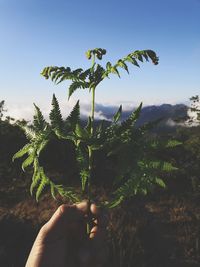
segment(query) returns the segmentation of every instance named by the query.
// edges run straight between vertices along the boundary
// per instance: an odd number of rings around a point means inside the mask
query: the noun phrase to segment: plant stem
[[[93,134],[94,123],[94,119],[95,105],[95,87],[93,87],[92,90],[92,100],[91,115],[91,134]]]
[[[89,172],[87,184],[87,190],[88,206],[88,219],[87,228],[87,232],[88,236],[90,234],[91,226],[91,217],[90,219],[91,215],[90,209],[91,203],[91,183],[92,167],[92,159],[93,155],[91,146],[88,146],[88,150],[89,166],[88,165]]]
[[[88,150],[89,162],[89,170],[88,185],[88,200],[90,204],[91,198],[91,187],[90,189],[91,185],[91,178],[92,164],[92,155],[93,157],[92,152],[91,146],[88,146]]]
[[[87,184],[87,189],[88,207],[88,214],[89,220],[87,224],[87,232],[88,236],[90,234],[91,226],[90,218],[91,212],[90,214],[91,196],[91,179],[92,175],[93,157],[93,153],[91,145],[89,145],[88,148],[88,154],[89,164],[88,168],[89,172]],[[92,95],[91,112],[91,136],[93,135],[94,127],[94,121],[95,103],[95,86],[93,86],[92,89]],[[92,69],[91,67],[92,72],[94,72],[95,62],[95,56],[94,54],[92,61]]]

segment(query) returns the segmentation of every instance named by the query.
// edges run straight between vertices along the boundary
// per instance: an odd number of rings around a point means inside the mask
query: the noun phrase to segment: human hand
[[[107,258],[107,254],[105,236],[105,222],[103,222],[102,215],[99,209],[95,204],[91,204],[90,209],[90,213],[96,225],[91,229],[90,234],[86,234],[86,227],[88,211],[88,202],[82,202],[75,205],[64,205],[60,206],[50,219],[41,229],[34,243],[25,267],[99,267],[103,267]]]

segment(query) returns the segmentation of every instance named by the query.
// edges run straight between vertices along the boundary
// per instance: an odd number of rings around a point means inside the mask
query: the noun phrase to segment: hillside
[[[188,108],[186,105],[182,104],[170,105],[172,104],[163,104],[161,105],[155,105],[147,106],[143,107],[139,118],[136,123],[136,126],[140,126],[146,123],[154,121],[161,119],[161,121],[156,127],[157,130],[162,131],[175,131],[176,127],[183,125],[180,121],[185,118],[187,117],[187,112]],[[99,112],[104,118],[105,116],[105,122],[108,126],[109,125],[111,120],[112,120],[113,114],[117,111],[118,107],[113,106],[105,107],[101,105],[97,105],[97,112]],[[127,110],[123,111],[122,112],[121,121],[125,120],[131,113],[131,111],[125,111]],[[83,118],[84,124],[86,124],[86,121],[84,117]],[[98,124],[98,119],[97,122]]]

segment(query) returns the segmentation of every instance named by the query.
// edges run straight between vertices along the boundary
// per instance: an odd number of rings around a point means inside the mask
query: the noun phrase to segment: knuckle
[[[62,215],[66,212],[70,210],[70,206],[66,204],[63,204],[59,206],[58,210],[61,215]]]
[[[41,228],[39,232],[39,234],[41,237],[45,237],[47,235],[48,231],[48,225],[46,224],[44,224]]]

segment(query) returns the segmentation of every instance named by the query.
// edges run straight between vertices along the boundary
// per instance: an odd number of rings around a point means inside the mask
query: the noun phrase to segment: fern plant
[[[46,79],[51,79],[54,83],[58,84],[67,80],[71,81],[68,91],[68,100],[77,89],[88,90],[91,94],[91,113],[88,119],[87,125],[83,126],[80,121],[80,111],[79,100],[67,118],[63,119],[60,111],[59,104],[54,94],[52,104],[52,109],[49,116],[50,122],[46,122],[40,110],[35,104],[35,114],[32,126],[22,126],[29,141],[30,142],[14,155],[13,159],[28,155],[22,164],[23,171],[32,164],[33,170],[32,184],[30,190],[32,195],[35,191],[37,202],[45,187],[49,186],[53,197],[59,194],[73,202],[79,201],[86,195],[89,203],[93,199],[92,190],[92,186],[95,170],[94,164],[95,156],[99,152],[103,153],[108,161],[113,156],[118,159],[117,168],[117,173],[113,183],[113,192],[107,200],[103,204],[111,208],[117,206],[125,199],[139,193],[146,194],[155,184],[165,188],[164,180],[159,176],[159,172],[168,172],[177,169],[169,162],[164,162],[153,158],[153,152],[149,154],[145,151],[155,150],[158,144],[150,140],[144,139],[144,135],[147,134],[152,125],[150,124],[140,127],[135,127],[135,123],[139,117],[142,107],[142,103],[131,114],[125,121],[121,121],[122,105],[113,116],[112,122],[107,128],[104,124],[102,120],[97,127],[94,126],[95,102],[95,94],[97,86],[105,79],[114,74],[121,78],[120,69],[124,69],[129,74],[128,63],[140,68],[139,62],[150,61],[157,66],[158,58],[155,52],[151,50],[145,50],[135,51],[120,59],[114,64],[107,62],[104,67],[98,63],[106,53],[105,49],[97,48],[86,52],[87,59],[91,61],[91,67],[85,70],[81,68],[73,70],[69,67],[61,67],[53,66],[45,67],[41,73]],[[73,143],[80,174],[82,192],[76,193],[74,188],[68,187],[55,183],[47,176],[44,168],[40,162],[40,155],[53,137]],[[165,145],[169,148],[179,144],[172,141]]]

